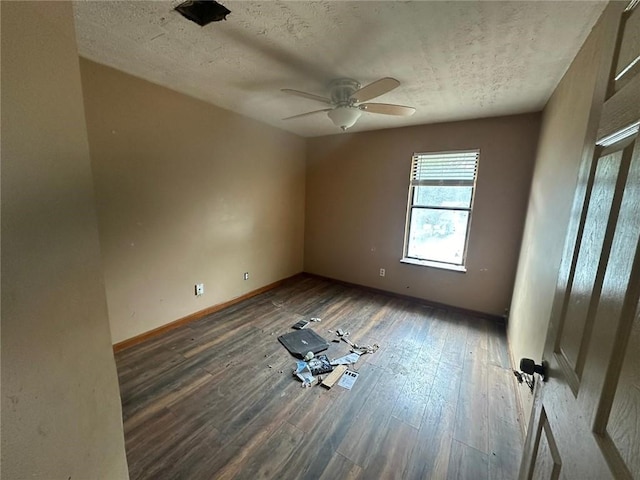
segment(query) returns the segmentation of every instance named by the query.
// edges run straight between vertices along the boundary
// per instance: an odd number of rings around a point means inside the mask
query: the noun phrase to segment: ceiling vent
[[[186,18],[201,26],[204,26],[210,23],[225,20],[227,15],[231,13],[227,8],[215,1],[209,0],[202,0],[198,1],[187,1],[180,4],[174,9]]]

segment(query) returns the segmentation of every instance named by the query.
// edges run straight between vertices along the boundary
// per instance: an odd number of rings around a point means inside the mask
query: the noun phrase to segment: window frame
[[[414,153],[412,157],[408,191],[403,250],[401,262],[415,265],[432,267],[462,272],[466,272],[466,266],[467,256],[475,198],[480,156],[480,148],[475,149],[442,151],[438,152],[422,152]],[[414,206],[415,191],[416,187],[431,185],[420,185],[419,181],[415,179],[417,166],[416,165],[422,155],[434,158],[443,155],[475,154],[475,168],[471,185],[463,185],[471,187],[470,203],[468,207],[451,206],[449,207],[424,205]],[[452,211],[464,211],[468,213],[463,252],[460,264],[438,260],[413,257],[408,255],[413,209]],[[440,179],[438,184],[433,186],[455,186],[447,183],[445,179]]]

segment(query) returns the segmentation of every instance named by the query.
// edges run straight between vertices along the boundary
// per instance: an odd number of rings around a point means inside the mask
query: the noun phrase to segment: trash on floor
[[[354,364],[359,360],[360,356],[360,354],[353,352],[349,354],[332,360],[331,361],[331,365],[347,365]]]
[[[299,330],[305,328],[309,323],[310,322],[305,320],[301,320],[299,321],[293,325],[292,326],[293,329],[295,329]]]
[[[331,372],[334,368],[326,355],[320,355],[318,356],[307,361],[307,362],[312,374],[315,376]]]
[[[347,370],[342,376],[339,381],[337,385],[349,390],[351,390],[357,379],[360,373],[351,370]]]
[[[375,353],[379,348],[379,344],[374,344],[373,346],[369,345],[365,345],[361,346],[351,341],[343,336],[341,340],[345,342],[352,347],[351,351],[360,355],[367,353]]]
[[[318,353],[325,350],[329,347],[329,343],[312,329],[304,329],[302,330],[298,330],[282,335],[278,337],[279,342],[293,355],[299,358],[304,358],[304,356],[307,352],[311,351],[317,354]]]
[[[344,365],[338,365],[323,381],[321,385],[328,389],[332,388],[335,383],[336,383],[348,368]]]
[[[371,345],[359,346],[355,345],[352,349],[351,351],[360,355],[365,354],[370,354],[374,353],[379,349],[379,345],[375,343],[372,347]]]
[[[308,364],[303,361],[297,361],[296,365],[296,369],[293,371],[293,375],[300,379],[302,382],[302,387],[306,388],[311,386],[317,383],[317,379],[312,374]]]
[[[358,347],[358,345],[352,342],[348,339],[344,337],[342,337],[341,340],[345,342],[351,346],[351,347],[356,348]]]
[[[321,322],[321,319],[317,317],[311,317],[310,320],[312,322]]]
[[[318,353],[328,349],[330,343],[315,332],[310,328],[304,329],[311,322],[320,322],[319,318],[313,317],[308,320],[301,320],[293,326],[296,330],[278,337],[279,342],[292,354],[303,360],[298,360],[292,374],[302,382],[302,387],[310,387],[315,384],[321,384],[326,388],[330,388],[336,384],[348,390],[352,388],[360,373],[348,369],[347,365],[353,365],[357,363],[362,355],[375,353],[379,348],[378,344],[368,345],[359,345],[346,338],[351,333],[340,328],[336,332],[337,339],[333,338],[332,342],[339,343],[343,341],[350,346],[350,353],[331,360],[325,355],[318,355]],[[267,367],[273,368],[271,364]]]

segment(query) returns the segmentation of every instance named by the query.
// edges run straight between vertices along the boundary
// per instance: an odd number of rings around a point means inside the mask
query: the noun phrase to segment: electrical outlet
[[[204,284],[202,283],[195,285],[195,295],[198,296],[203,295],[204,291]]]
[[[243,275],[243,279],[246,280],[250,279],[249,278],[249,272],[245,272]]]
[[[380,268],[380,269],[379,273],[380,277],[385,277],[386,272],[384,268]]]

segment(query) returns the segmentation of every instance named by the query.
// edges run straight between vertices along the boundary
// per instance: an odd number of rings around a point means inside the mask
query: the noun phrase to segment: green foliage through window
[[[412,163],[406,228],[404,258],[464,266],[472,208],[479,154],[478,150],[469,151],[414,154]]]

